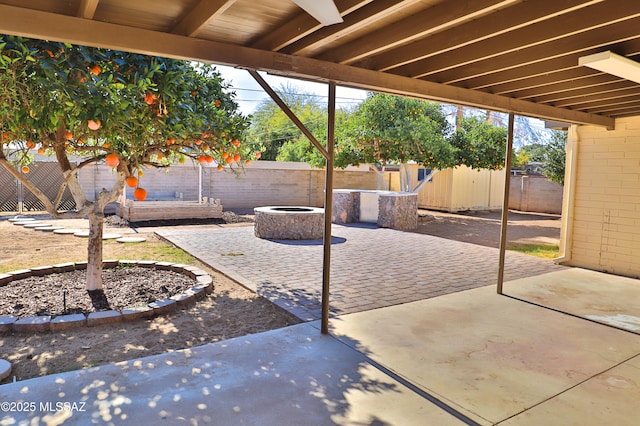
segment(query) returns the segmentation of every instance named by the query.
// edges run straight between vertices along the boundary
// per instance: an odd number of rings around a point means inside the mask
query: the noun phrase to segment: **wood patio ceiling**
[[[0,0],[0,32],[166,56],[192,59],[268,71],[276,74],[335,81],[342,85],[381,91],[555,120],[613,127],[615,118],[640,115],[640,84],[578,65],[578,57],[609,50],[632,59],[640,59],[640,8],[636,1],[622,0],[393,0],[335,0],[345,22],[325,28],[290,0]]]

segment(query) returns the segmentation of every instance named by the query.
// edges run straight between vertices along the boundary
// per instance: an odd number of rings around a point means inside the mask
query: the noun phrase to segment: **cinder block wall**
[[[236,174],[229,171],[218,171],[213,167],[203,166],[202,181],[202,195],[206,197],[220,199],[224,209],[250,208],[269,205],[300,205],[320,207],[324,205],[324,191],[325,171],[308,167],[298,168],[290,164],[267,164],[261,161],[259,167],[248,167]],[[163,200],[175,198],[177,194],[182,194],[182,200],[198,200],[199,174],[198,166],[190,164],[172,166],[166,169],[149,168],[143,170],[143,175],[140,179],[140,185],[148,191],[148,200]],[[93,201],[97,193],[104,188],[110,189],[115,181],[115,175],[111,169],[105,165],[91,165],[80,170],[80,182],[88,199]],[[334,175],[334,188],[376,189],[377,181],[377,173],[368,171],[335,170]],[[133,188],[127,188],[127,198],[132,199]]]
[[[568,254],[570,258],[569,264],[634,277],[640,276],[640,192],[640,117],[616,119],[616,128],[612,131],[597,127],[585,126],[578,127],[574,135],[577,141],[570,141],[569,146],[576,150],[575,161],[571,166],[574,175],[573,199],[571,203],[565,203],[568,217],[567,247],[571,249]]]
[[[510,187],[509,208],[521,211],[558,214],[562,213],[563,186],[555,182],[549,181],[545,176],[529,175],[523,176],[512,176],[510,180]]]

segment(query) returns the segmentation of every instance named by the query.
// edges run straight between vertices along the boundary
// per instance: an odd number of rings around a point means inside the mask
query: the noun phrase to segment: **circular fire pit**
[[[284,240],[315,240],[323,238],[324,222],[324,209],[320,208],[301,206],[268,206],[255,208],[254,231],[256,237],[267,239]]]

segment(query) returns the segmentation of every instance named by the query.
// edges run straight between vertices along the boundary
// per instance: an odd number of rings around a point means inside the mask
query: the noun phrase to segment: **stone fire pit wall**
[[[265,239],[284,240],[317,240],[323,238],[324,228],[324,209],[320,208],[301,206],[267,206],[265,207],[259,207],[254,209],[254,232],[256,237]]]
[[[415,230],[417,226],[417,218],[418,198],[417,193],[385,191],[338,189],[333,192],[332,222],[340,224],[359,222],[373,222],[382,227],[401,230]],[[371,204],[372,197],[376,198]]]

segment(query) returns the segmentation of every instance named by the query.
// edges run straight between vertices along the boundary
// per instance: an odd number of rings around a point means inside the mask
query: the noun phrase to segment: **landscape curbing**
[[[148,318],[169,313],[196,301],[213,290],[213,279],[206,271],[193,266],[168,262],[125,260],[105,260],[102,265],[106,268],[114,268],[120,265],[125,266],[136,266],[171,271],[185,275],[194,280],[194,286],[167,299],[159,300],[145,305],[129,307],[119,311],[113,310],[92,312],[87,315],[81,314],[58,315],[54,317],[46,315],[40,316],[32,316],[20,318],[15,316],[0,316],[0,333],[12,332],[27,333],[68,330],[74,328],[103,325]],[[14,281],[34,276],[42,276],[55,273],[69,272],[75,270],[83,270],[87,268],[87,262],[78,262],[43,266],[0,274],[0,286],[4,286]]]

